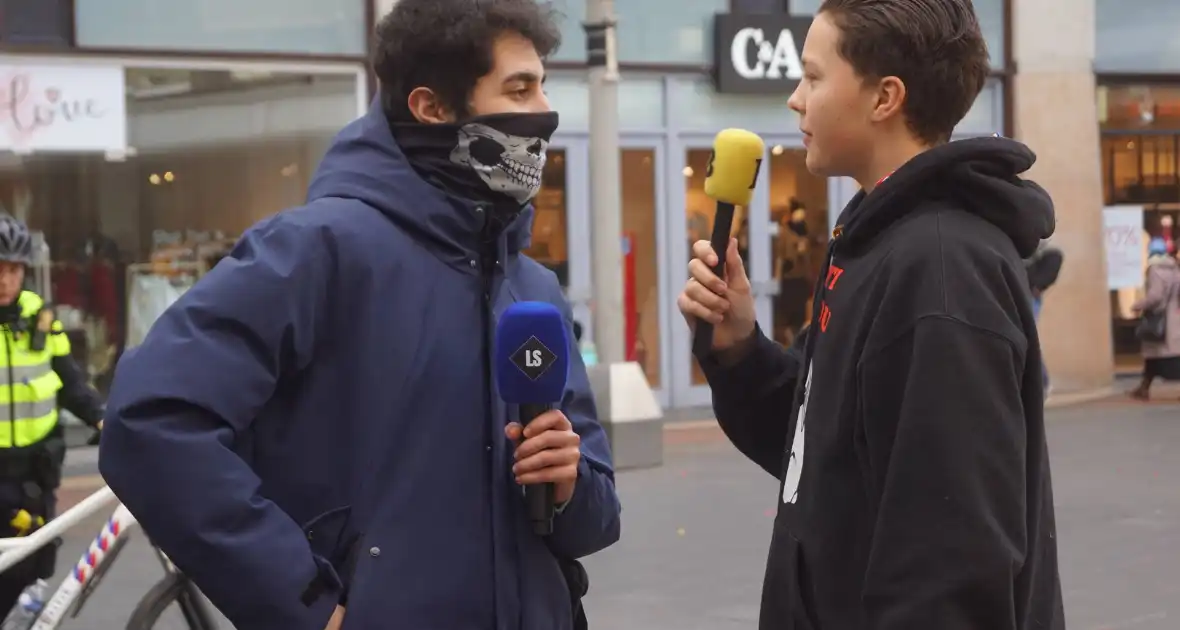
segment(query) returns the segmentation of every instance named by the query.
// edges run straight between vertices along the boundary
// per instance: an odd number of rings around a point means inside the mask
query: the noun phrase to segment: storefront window
[[[523,252],[555,273],[562,287],[567,287],[569,283],[569,259],[567,243],[567,163],[564,149],[549,147],[548,157],[542,173],[542,188],[533,202],[535,210],[531,246]]]
[[[1100,86],[1098,100],[1102,134],[1102,156],[1105,199],[1108,205],[1123,204],[1176,205],[1180,209],[1180,102],[1180,86]]]
[[[145,89],[153,76],[162,84],[158,70],[126,69],[126,125],[132,151],[36,153],[0,159],[0,205],[42,234],[49,251],[32,276],[31,286],[57,305],[58,314],[71,335],[76,356],[101,387],[108,380],[115,360],[125,347],[137,345],[160,313],[225,253],[242,231],[259,219],[304,202],[308,182],[333,134],[357,115],[356,76],[273,75],[258,84],[238,83],[237,89],[205,92],[198,86],[219,82],[212,72],[186,71],[184,84],[165,90]]]
[[[72,46],[73,36],[73,0],[26,0],[22,2],[3,2],[3,18],[0,22],[0,41],[7,45],[35,45],[65,48]]]
[[[829,218],[827,178],[811,175],[806,166],[806,150],[771,147],[769,167],[771,218],[775,225],[771,244],[773,276],[779,288],[773,307],[773,339],[784,345],[790,345],[801,328],[810,321],[812,291],[826,251]]]
[[[1166,204],[1180,202],[1180,180],[1177,176],[1177,158],[1180,135],[1153,136],[1145,135],[1105,135],[1102,139],[1105,193],[1107,205],[1144,204]]]
[[[1004,0],[973,0],[974,7],[981,30],[988,44],[992,67],[996,69],[1004,69],[1006,61],[1004,54],[1004,32],[1005,22],[1003,12]],[[819,9],[823,0],[789,0],[790,12],[795,15],[804,16],[814,15]]]
[[[756,95],[717,94],[710,79],[684,77],[672,82],[669,100],[674,109],[676,123],[685,130],[698,131],[713,134],[720,128],[733,127],[752,129],[771,129],[789,133],[799,129],[799,115],[787,106],[788,95],[761,96]]]
[[[631,309],[627,324],[631,346],[628,350],[629,359],[638,362],[642,367],[652,388],[659,388],[661,379],[660,367],[659,284],[658,276],[656,168],[655,151],[651,149],[622,149],[621,154],[622,226],[626,245],[624,269],[625,294],[624,301]]]
[[[662,78],[628,73],[625,80],[618,85],[618,118],[621,131],[648,131],[661,129],[665,126],[664,115],[664,87]],[[562,132],[586,131],[589,127],[589,109],[590,97],[585,72],[573,73],[568,71],[551,73],[546,82],[546,92],[552,108],[560,115],[560,128]]]
[[[993,69],[1004,69],[1008,61],[1005,57],[1005,22],[1003,6],[1005,0],[974,0],[975,12],[988,47],[991,65]]]
[[[365,54],[365,0],[196,0],[184,2],[161,2],[157,0],[78,0],[75,4],[77,46],[104,48],[252,52],[361,56]]]
[[[1143,227],[1146,237],[1162,237],[1176,254],[1174,229],[1180,218],[1180,87],[1161,85],[1105,86],[1099,88],[1098,105],[1102,131],[1101,154],[1104,201],[1107,206],[1135,206],[1143,209]],[[1138,341],[1134,333],[1139,317],[1130,307],[1142,294],[1142,289],[1111,290],[1112,328],[1116,364],[1120,369],[1137,370],[1141,364]]]
[[[562,44],[558,51],[553,55],[553,59],[559,61],[585,62],[587,58],[585,41],[586,37],[582,24],[585,19],[585,0],[553,0],[552,5],[560,14],[561,22]]]
[[[1130,2],[1123,0],[1095,0],[1095,70],[1101,73],[1180,73],[1180,34],[1175,26],[1180,23],[1180,4],[1172,0],[1137,0]]]
[[[731,0],[643,0],[615,3],[619,56],[622,63],[711,64],[714,14],[730,12]],[[554,5],[562,15],[563,43],[554,60],[584,62],[586,58],[585,35],[582,24],[586,16],[585,0],[555,0]],[[992,67],[999,70],[1005,68],[1003,0],[974,0],[977,17],[988,44]],[[814,16],[823,0],[742,0],[736,8],[741,11],[756,13],[780,11],[784,4],[790,7],[790,13],[800,16]]]
[[[956,127],[954,131],[956,138],[961,137],[988,135],[1003,132],[1004,126],[1003,83],[998,79],[989,79],[968,112]]]
[[[731,0],[730,4],[733,12],[746,13],[768,14],[777,13],[783,11],[785,6],[791,4],[786,0]]]
[[[728,12],[730,0],[641,0],[615,3],[619,57],[622,62],[645,63],[675,63],[699,65],[710,63],[713,16],[719,12]],[[586,61],[585,34],[582,25],[586,15],[585,0],[556,0],[555,5],[564,15],[562,26],[563,44],[554,59],[570,61]]]

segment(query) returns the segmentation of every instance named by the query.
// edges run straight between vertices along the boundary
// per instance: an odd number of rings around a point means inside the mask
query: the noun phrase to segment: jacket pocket
[[[762,598],[760,628],[781,628],[785,630],[820,630],[819,625],[813,621],[804,602],[811,599],[810,594],[803,591],[811,589],[803,565],[801,544],[785,526],[777,524],[767,565]]]
[[[557,559],[570,594],[574,630],[588,630],[588,621],[582,601],[589,589],[589,579],[586,570],[579,561],[565,558],[558,556]]]
[[[329,510],[303,523],[301,527],[320,568],[320,573],[304,594],[304,600],[308,605],[326,591],[334,591],[339,593],[339,602],[345,604],[356,562],[357,553],[362,536],[353,526],[351,520],[351,506],[346,505]]]
[[[56,397],[63,386],[63,382],[57,373],[51,370],[43,375],[31,380],[21,381],[17,387],[25,387],[37,401],[56,401]],[[38,410],[21,410],[18,403],[17,416],[28,417],[40,417],[45,414]]]

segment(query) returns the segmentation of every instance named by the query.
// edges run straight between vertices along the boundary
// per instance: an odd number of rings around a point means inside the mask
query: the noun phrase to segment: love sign
[[[0,149],[21,153],[45,151],[94,152],[125,151],[127,127],[123,68],[119,66],[16,64],[0,64]]]

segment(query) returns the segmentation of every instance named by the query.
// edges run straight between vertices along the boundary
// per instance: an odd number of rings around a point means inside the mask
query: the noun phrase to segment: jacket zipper
[[[496,250],[497,243],[493,235],[491,217],[487,217],[481,236],[479,255],[479,269],[482,290],[483,368],[485,409],[487,416],[484,425],[484,440],[488,475],[486,493],[490,517],[495,520],[495,504],[494,495],[495,489],[493,431],[492,426],[495,416],[492,389],[493,381],[492,372],[494,368],[492,326],[494,318],[494,308],[493,297]],[[494,576],[496,573],[496,536],[491,537],[491,554]],[[494,624],[498,616],[497,595],[493,584],[492,602]]]
[[[4,336],[7,362],[7,371],[9,387],[9,410],[10,446],[16,449],[15,420],[16,422],[14,397],[15,389],[15,376],[12,361],[12,332],[10,327],[5,325],[2,331]]]

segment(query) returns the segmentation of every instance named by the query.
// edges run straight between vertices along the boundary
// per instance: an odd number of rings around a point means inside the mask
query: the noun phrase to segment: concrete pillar
[[[1016,136],[1035,151],[1039,159],[1028,176],[1048,189],[1056,205],[1057,228],[1051,242],[1064,252],[1064,265],[1057,284],[1048,291],[1039,326],[1040,335],[1055,394],[1080,392],[1110,387],[1113,377],[1110,300],[1105,271],[1099,131],[1093,63],[1095,48],[1095,0],[1013,0],[1013,55],[1018,72],[1014,81],[1014,125]],[[1045,24],[1053,24],[1051,31],[1045,31]]]

